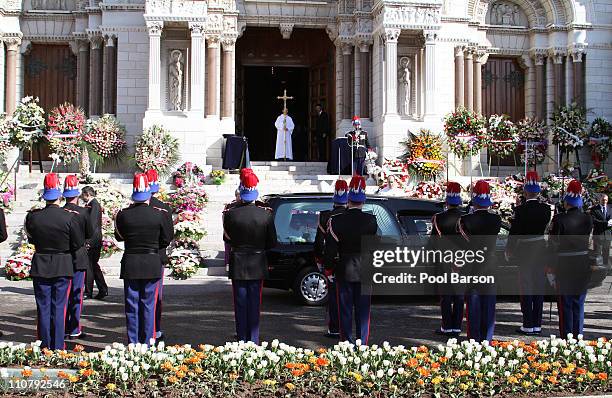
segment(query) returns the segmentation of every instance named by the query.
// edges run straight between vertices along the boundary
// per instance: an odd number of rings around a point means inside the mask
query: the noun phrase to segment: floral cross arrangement
[[[484,138],[486,133],[485,124],[485,119],[480,115],[461,107],[454,112],[446,116],[444,120],[444,129],[447,136],[449,148],[455,155],[462,159],[478,154],[483,145]]]

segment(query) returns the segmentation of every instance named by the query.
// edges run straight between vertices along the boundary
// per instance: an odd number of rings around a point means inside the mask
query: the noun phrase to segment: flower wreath
[[[498,157],[503,158],[511,156],[513,154],[517,147],[519,139],[517,128],[507,115],[491,115],[488,120],[488,125],[486,137],[486,145],[491,154]]]
[[[551,127],[554,144],[559,145],[562,152],[569,152],[577,149],[583,146],[587,137],[587,124],[584,107],[583,108],[574,103],[567,106],[559,107],[554,111],[551,120]]]
[[[409,133],[409,139],[401,143],[406,149],[402,159],[408,164],[408,171],[413,175],[425,179],[432,179],[439,175],[444,170],[445,160],[443,153],[443,146],[441,137],[425,129],[421,129],[418,134]]]
[[[587,143],[591,147],[592,159],[596,168],[601,167],[601,162],[606,160],[609,154],[612,150],[612,125],[603,118],[599,117],[594,119],[592,123]]]
[[[547,133],[542,122],[527,117],[518,122],[518,133],[519,139],[518,148],[520,152],[521,162],[525,164],[525,156],[528,156],[528,167],[534,166],[543,162],[546,152],[548,146]]]
[[[454,112],[447,115],[444,120],[444,129],[448,139],[448,144],[451,151],[457,156],[462,159],[470,156],[478,154],[483,144],[483,138],[486,132],[485,127],[485,120],[482,116],[475,113],[464,108],[459,108]]]

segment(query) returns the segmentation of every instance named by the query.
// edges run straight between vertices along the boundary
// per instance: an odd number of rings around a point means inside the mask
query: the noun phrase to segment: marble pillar
[[[545,120],[546,114],[546,91],[545,68],[545,58],[544,54],[537,53],[533,55],[535,67],[535,117],[539,120]]]
[[[360,116],[363,118],[369,118],[370,116],[370,43],[362,43],[359,45],[360,63]]]
[[[342,88],[342,119],[351,119],[352,117],[353,102],[352,98],[351,67],[351,56],[353,48],[353,43],[342,43],[342,61],[343,69],[342,80],[343,84]]]
[[[464,84],[464,102],[466,109],[470,110],[474,110],[474,89],[473,80],[474,76],[473,67],[473,50],[468,48],[465,52],[464,61],[465,66],[464,71],[464,77],[465,75]]]
[[[204,38],[203,34],[205,27],[203,23],[194,22],[190,22],[189,27],[191,34],[191,46],[190,79],[190,110],[193,112],[198,113],[204,116],[205,72],[205,61]]]
[[[553,65],[553,78],[554,82],[553,87],[553,101],[555,106],[560,106],[565,104],[564,86],[565,80],[564,72],[563,63],[564,56],[562,52],[554,50],[556,51],[551,51],[549,59],[552,59]]]
[[[89,40],[77,40],[77,47],[78,50],[77,55],[77,106],[83,109],[85,114],[89,114],[89,103],[90,59],[89,49],[90,45]]]
[[[116,87],[117,83],[116,76],[116,67],[117,63],[116,56],[116,36],[111,34],[105,35],[104,64],[104,76],[103,114],[115,114],[116,105]]]
[[[464,85],[464,48],[461,46],[455,48],[455,107],[464,107],[464,94],[465,90]]]
[[[18,101],[17,96],[17,57],[21,56],[20,52],[21,38],[19,37],[5,37],[4,42],[6,46],[6,104],[5,108],[8,115],[12,115],[15,110]]]
[[[212,35],[207,37],[207,52],[206,57],[207,79],[206,113],[207,117],[218,117],[219,115],[217,104],[219,102],[217,97],[218,91],[218,85],[220,84],[219,69],[217,61],[219,46],[219,37]]]
[[[161,111],[161,36],[163,28],[163,21],[147,21],[147,26],[149,37],[149,87],[148,110]]]
[[[573,48],[571,55],[573,70],[573,97],[575,102],[579,105],[583,107],[586,105],[585,90],[585,75],[583,57],[584,53],[584,49],[580,48]]]
[[[436,65],[435,56],[437,33],[424,31],[425,43],[425,108],[424,112],[425,116],[433,115],[435,110],[436,80]]]
[[[474,83],[473,81],[474,89],[474,111],[479,114],[483,113],[482,112],[482,67],[486,61],[488,55],[484,52],[478,52],[474,54]]]
[[[222,100],[223,107],[221,113],[222,118],[234,118],[234,78],[233,69],[235,53],[235,48],[236,38],[224,38],[222,42],[223,46],[223,61],[222,59],[223,67],[223,102]]]
[[[385,116],[397,116],[397,86],[398,82],[397,75],[398,68],[397,47],[398,39],[401,33],[401,29],[385,29],[383,33],[383,38],[385,45],[386,89],[386,107]]]
[[[103,68],[103,38],[99,35],[91,34],[89,38],[91,46],[90,55],[90,70],[89,111],[91,116],[98,116],[102,115],[103,75],[102,76]]]

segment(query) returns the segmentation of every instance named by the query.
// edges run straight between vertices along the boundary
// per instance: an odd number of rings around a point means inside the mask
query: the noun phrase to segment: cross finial
[[[288,108],[287,107],[287,100],[292,99],[294,99],[295,98],[291,96],[287,96],[287,91],[288,90],[284,89],[284,93],[283,96],[277,96],[277,99],[282,100],[283,100],[284,105],[284,109]]]

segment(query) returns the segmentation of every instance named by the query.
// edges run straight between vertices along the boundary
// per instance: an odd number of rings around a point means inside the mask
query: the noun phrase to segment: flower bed
[[[384,397],[417,396],[548,396],[571,393],[576,394],[611,391],[610,374],[612,370],[612,344],[604,338],[588,341],[569,335],[567,340],[554,338],[526,343],[519,341],[480,343],[452,339],[434,349],[423,346],[417,347],[391,346],[387,343],[369,346],[340,343],[328,349],[313,350],[293,347],[276,341],[259,345],[251,343],[227,343],[223,346],[201,345],[196,349],[188,345],[167,347],[163,344],[150,348],[140,345],[125,346],[116,342],[99,352],[86,353],[80,345],[73,352],[40,350],[39,345],[0,343],[0,366],[24,367],[21,373],[25,380],[32,375],[31,367],[61,367],[76,370],[76,374],[63,373],[59,376],[70,382],[69,391],[75,394],[92,393],[101,396],[140,395],[201,396],[232,397],[237,395],[256,396],[319,396],[323,390],[330,396],[354,395]]]

